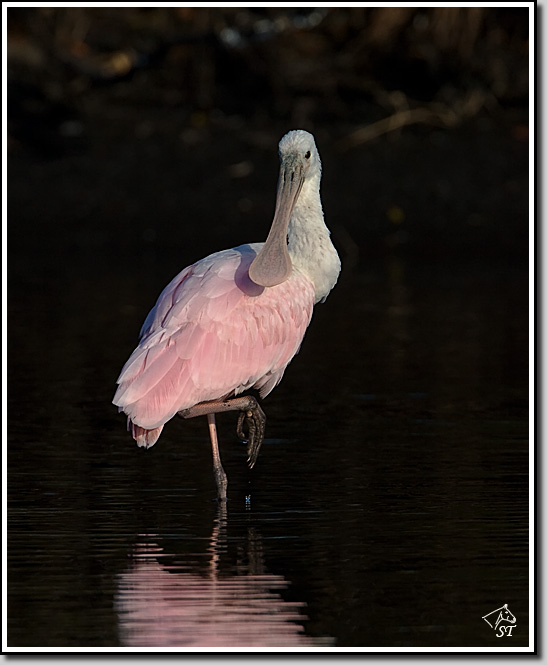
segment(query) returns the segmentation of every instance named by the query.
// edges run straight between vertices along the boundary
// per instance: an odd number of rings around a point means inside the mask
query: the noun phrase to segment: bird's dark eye
[[[311,152],[309,151],[307,151],[305,155],[305,158],[308,159],[311,157]]]

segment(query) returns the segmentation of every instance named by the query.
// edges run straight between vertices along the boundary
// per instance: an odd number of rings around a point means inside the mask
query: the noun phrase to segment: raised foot
[[[181,410],[178,415],[184,418],[191,418],[203,415],[210,417],[217,413],[222,413],[236,410],[240,412],[237,427],[237,434],[240,439],[247,442],[248,462],[251,469],[256,463],[259,451],[264,438],[266,417],[256,398],[248,395],[227,399],[199,403],[185,410]],[[215,430],[211,435],[215,460],[221,460],[218,451],[218,443]],[[244,433],[243,426],[245,422],[248,432]],[[217,477],[217,483],[220,495],[220,485]]]
[[[265,430],[266,417],[264,412],[254,397],[249,397],[249,403],[248,408],[240,412],[237,425],[237,434],[240,440],[247,442],[247,448],[249,468],[253,468],[257,460],[260,448],[264,438]],[[245,422],[247,429],[247,435],[243,427]]]

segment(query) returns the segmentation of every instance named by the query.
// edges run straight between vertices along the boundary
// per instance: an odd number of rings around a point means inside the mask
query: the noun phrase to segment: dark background
[[[214,249],[264,237],[271,213],[277,165],[271,154],[287,129],[303,127],[315,134],[325,166],[324,206],[342,253],[363,256],[394,251],[418,251],[433,260],[455,254],[527,260],[528,12],[525,8],[400,8],[205,9],[9,8],[8,57],[10,192],[18,217],[10,229],[29,224],[40,247],[54,239],[53,252],[66,242],[66,250],[113,252],[113,257],[176,249],[185,261]],[[209,213],[212,194],[218,211],[204,235],[200,218]],[[11,256],[20,255],[19,238],[29,239],[25,232],[11,235]],[[28,164],[42,171],[31,183]]]
[[[221,423],[221,445],[232,490],[224,568],[259,550],[263,567],[292,582],[284,599],[308,602],[306,634],[334,638],[336,646],[500,646],[482,629],[481,615],[507,602],[519,621],[511,646],[527,644],[528,394],[528,59],[528,10],[524,8],[186,8],[8,8],[8,194],[9,638],[13,646],[120,646],[112,602],[129,552],[146,532],[168,541],[172,552],[203,551],[215,517],[214,490],[204,422],[171,423],[157,446],[141,457],[111,402],[117,374],[136,343],[138,329],[163,286],[183,267],[216,250],[265,239],[273,213],[278,164],[276,143],[290,129],[303,128],[314,133],[323,164],[322,205],[344,268],[336,289],[315,315],[302,350],[265,406],[270,419],[264,450],[250,481],[234,446],[232,421]],[[253,513],[245,513],[246,482],[253,483]]]

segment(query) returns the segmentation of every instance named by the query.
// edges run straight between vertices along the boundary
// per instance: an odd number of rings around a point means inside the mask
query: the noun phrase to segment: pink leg
[[[248,463],[251,469],[256,463],[261,444],[264,438],[266,417],[256,399],[252,396],[247,395],[231,399],[203,402],[178,413],[182,418],[191,418],[199,416],[231,411],[240,411],[237,427],[238,437],[243,441],[247,440]],[[243,431],[243,424],[245,420],[247,424],[248,436]]]
[[[226,475],[222,466],[220,457],[215,417],[214,413],[208,414],[207,415],[208,424],[212,447],[215,481],[216,479],[219,500],[223,501],[227,501],[227,494],[226,492],[228,483]]]

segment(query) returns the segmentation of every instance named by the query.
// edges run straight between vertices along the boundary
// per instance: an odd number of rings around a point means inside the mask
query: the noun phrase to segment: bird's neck
[[[324,300],[336,283],[340,270],[340,261],[337,253],[330,239],[330,233],[325,224],[323,214],[319,190],[320,182],[320,177],[316,176],[305,181],[293,211],[288,228],[288,249],[293,265],[309,277],[314,285],[316,293],[316,302]]]

